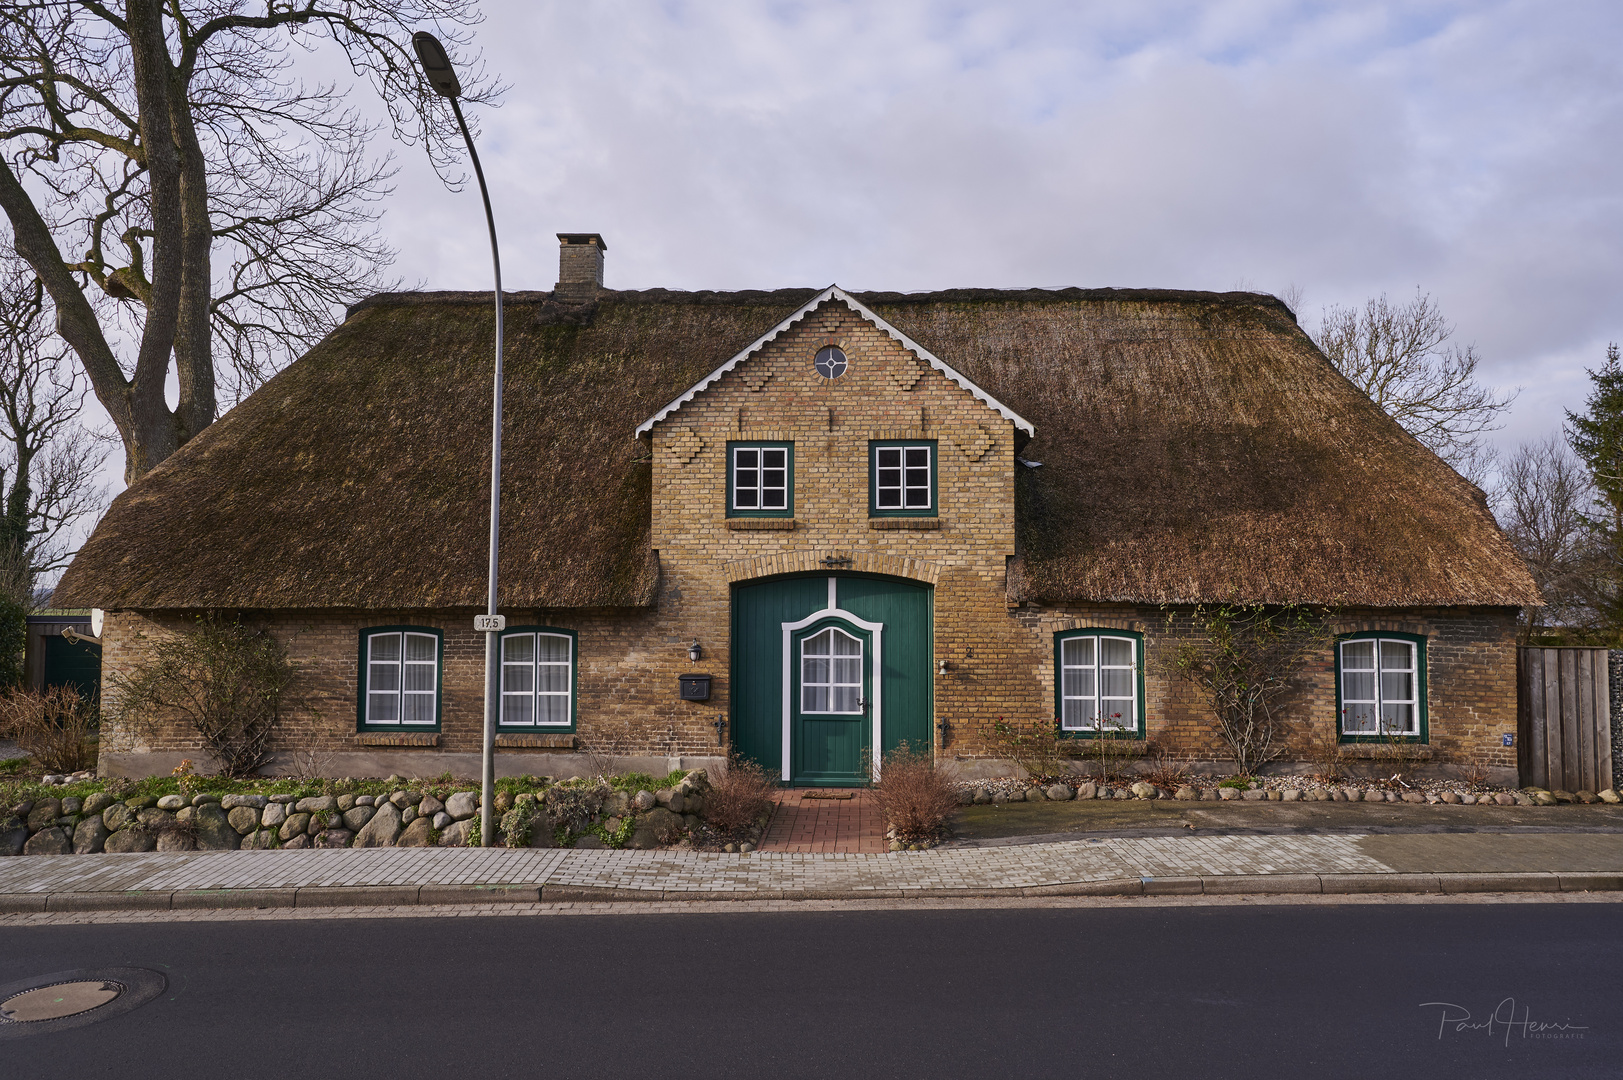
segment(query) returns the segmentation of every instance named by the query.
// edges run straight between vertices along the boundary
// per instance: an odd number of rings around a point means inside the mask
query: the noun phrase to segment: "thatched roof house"
[[[886,709],[913,711],[895,726],[875,713],[867,747],[906,738],[973,757],[993,716],[1063,714],[1061,639],[1078,633],[1130,644],[1139,732],[1183,722],[1155,671],[1153,614],[1207,602],[1326,605],[1343,613],[1347,634],[1409,634],[1410,669],[1437,699],[1452,641],[1497,671],[1486,694],[1503,696],[1508,628],[1537,590],[1479,493],[1338,374],[1276,298],[1255,294],[1106,289],[968,290],[922,293],[612,291],[600,288],[601,240],[570,233],[564,251],[587,244],[600,269],[554,290],[507,297],[501,608],[569,640],[570,716],[546,747],[616,725],[633,744],[663,730],[667,754],[715,753],[712,730],[794,775],[786,645],[798,617],[832,611],[855,641],[884,630]],[[332,334],[119,497],[63,577],[54,602],[128,613],[127,627],[209,609],[342,629],[310,662],[333,679],[319,692],[359,710],[346,737],[365,747],[384,737],[364,698],[370,627],[430,626],[439,639],[433,747],[466,748],[460,716],[477,717],[478,672],[458,673],[455,644],[485,597],[491,309],[488,293],[383,294],[356,306]],[[707,703],[670,701],[663,679],[687,670],[687,639],[722,667]],[[920,512],[883,509],[881,468],[916,454]],[[894,582],[888,615],[862,615],[835,580]],[[788,464],[777,510],[746,510],[735,487],[765,484],[771,462]],[[1338,653],[1324,714],[1347,711]],[[999,657],[995,673],[972,674],[976,655]],[[1449,689],[1466,713],[1488,708]],[[833,348],[838,367],[812,365]]]

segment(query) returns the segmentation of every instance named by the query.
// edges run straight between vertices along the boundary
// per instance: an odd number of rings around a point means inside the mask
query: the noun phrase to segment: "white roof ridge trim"
[[[762,336],[721,365],[638,427],[634,434],[637,439],[650,432],[653,426],[665,419],[725,374],[790,328],[823,303],[832,299],[838,300],[902,345],[916,356],[1029,435],[1034,435],[1033,425],[960,373],[879,316],[836,285],[831,285]]]

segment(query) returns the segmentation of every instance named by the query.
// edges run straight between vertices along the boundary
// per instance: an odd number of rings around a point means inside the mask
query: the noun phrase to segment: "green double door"
[[[886,754],[904,743],[927,751],[932,745],[931,588],[911,581],[867,575],[818,575],[777,578],[735,586],[732,601],[731,694],[734,748],[786,782],[801,786],[851,786],[869,782],[875,750]]]

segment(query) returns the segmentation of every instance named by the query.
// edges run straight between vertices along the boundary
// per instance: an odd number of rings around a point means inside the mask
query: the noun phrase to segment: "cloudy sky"
[[[906,290],[961,286],[1138,286],[1302,292],[1301,320],[1312,328],[1324,306],[1429,291],[1483,357],[1489,382],[1524,389],[1499,439],[1510,443],[1556,430],[1563,407],[1578,408],[1609,340],[1623,339],[1623,8],[1614,1],[1295,3],[1284,0],[1102,0],[1090,3],[762,2],[615,0],[487,0],[478,39],[489,67],[511,86],[498,109],[481,111],[481,150],[492,185],[509,288],[549,288],[556,278],[556,231],[602,232],[610,287],[749,288],[827,285]],[[383,220],[405,281],[433,288],[488,288],[489,261],[476,194],[447,192],[417,152],[401,150],[397,192]]]

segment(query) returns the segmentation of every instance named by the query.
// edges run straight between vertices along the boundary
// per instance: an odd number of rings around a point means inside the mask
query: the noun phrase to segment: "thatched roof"
[[[858,295],[867,307],[1033,423],[1037,435],[1020,453],[1043,467],[1019,468],[1017,592],[1030,599],[1162,602],[1233,599],[1377,606],[1535,604],[1534,583],[1473,489],[1335,372],[1276,299],[1253,294],[1073,289]],[[486,535],[491,314],[488,294],[398,294],[367,300],[327,339],[119,497],[63,578],[55,602],[109,608],[482,608]],[[569,306],[541,293],[511,295],[507,310],[502,599],[505,607],[647,606],[658,582],[649,543],[650,469],[635,427],[817,294],[810,289],[744,293],[604,292],[595,305]]]

